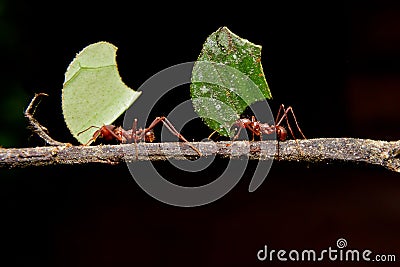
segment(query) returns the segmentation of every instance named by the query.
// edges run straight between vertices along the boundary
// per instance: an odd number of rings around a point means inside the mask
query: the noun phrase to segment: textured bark
[[[282,161],[290,161],[321,164],[342,162],[370,164],[378,165],[396,172],[400,172],[400,141],[392,142],[365,139],[343,138],[320,138],[294,141],[290,140],[279,143],[279,156],[277,152],[277,141],[260,141],[250,142],[246,141],[224,142],[193,142],[192,144],[199,149],[203,157],[215,156],[225,158],[248,158],[252,160],[267,160],[274,159]],[[184,142],[170,142],[168,143],[147,143],[112,145],[86,146],[73,146],[69,145],[26,148],[0,148],[0,168],[15,168],[50,165],[88,164],[92,163],[115,164],[146,160],[157,161],[171,159],[181,160],[199,158],[198,154]]]

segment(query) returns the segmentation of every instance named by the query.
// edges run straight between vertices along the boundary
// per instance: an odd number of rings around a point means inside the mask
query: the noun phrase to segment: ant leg
[[[288,118],[288,113],[290,112],[292,115],[297,129],[300,133],[304,139],[307,139],[303,133],[301,129],[298,124],[297,119],[295,115],[292,107],[290,105],[289,107],[285,109],[283,104],[281,104],[278,114],[279,115],[281,109],[284,110],[284,113],[280,119],[275,125],[276,126],[280,125],[280,124],[283,120],[285,118],[287,125],[290,131],[293,138],[295,138],[295,137],[291,128],[290,125]],[[277,118],[278,120],[278,115]]]
[[[210,140],[212,136],[216,133],[217,133],[217,131],[213,131],[208,137],[208,140]]]
[[[241,130],[244,128],[239,126],[239,130],[238,128],[236,135],[232,138],[231,143],[226,145],[227,147],[232,145],[234,141],[238,139],[241,131]]]
[[[89,139],[87,143],[83,144],[83,146],[87,146],[91,144],[91,143],[96,141],[96,139],[100,136],[101,132],[99,130],[98,133],[97,131],[93,137]]]
[[[282,119],[282,118],[281,118],[278,123],[278,119],[280,115],[280,114],[282,111],[282,109],[285,114],[284,109],[285,111],[285,109],[283,104],[281,104],[278,111],[275,121],[275,126],[279,125],[281,123]],[[276,148],[277,154],[277,160],[281,159],[280,158],[280,141],[278,137],[277,142]],[[290,125],[288,125],[288,127],[292,134],[292,131],[290,127]],[[298,141],[295,138],[296,142]],[[285,115],[281,116],[283,117]],[[293,137],[293,134],[292,135]]]
[[[238,139],[240,135],[240,133],[243,128],[239,126],[238,132],[236,134],[232,139],[232,142]]]
[[[132,141],[133,139],[136,144],[137,138],[137,134],[136,136],[137,128],[137,119],[135,118],[133,122],[131,135],[130,138]]]
[[[131,141],[133,138],[135,145],[136,157],[136,161],[138,159],[138,155],[137,138],[136,134],[137,128],[137,118],[135,118],[133,123],[131,137]]]
[[[252,126],[246,125],[246,128],[252,132],[252,141],[254,141],[255,135],[261,135],[261,133],[256,133],[258,132],[251,127]]]
[[[283,107],[284,111],[284,112],[281,118],[278,123],[279,124],[275,124],[275,126],[280,125],[280,124],[283,120],[284,119],[285,119],[287,126],[292,136],[296,142],[297,144],[297,140],[290,125],[288,118],[288,112],[291,107],[289,107],[286,109],[284,109],[284,105],[282,103],[281,107]]]
[[[280,142],[278,138],[277,143],[277,158],[279,161],[280,157]]]
[[[87,146],[91,144],[91,143],[96,141],[96,139],[100,136],[100,132],[97,132],[95,137],[95,135],[91,138],[84,144],[83,145],[83,146]],[[95,128],[100,129],[100,127],[95,126],[91,126],[86,129],[82,131],[77,133],[77,135],[79,135],[87,131],[92,128]]]
[[[248,127],[252,132],[252,141],[254,141],[255,135],[255,133],[253,129],[250,129],[250,127]],[[251,120],[252,122],[256,122],[256,120],[255,116],[252,116]],[[261,138],[261,135],[260,136]]]
[[[167,118],[163,116],[164,117],[157,117],[150,125],[150,126],[142,131],[145,133],[149,131],[155,127],[159,122],[163,122],[164,126],[173,134],[186,143],[195,151],[200,155],[198,156],[202,156],[201,152],[195,147],[185,138],[178,132],[172,124]]]
[[[234,141],[238,139],[240,135],[241,130],[245,128],[246,128],[252,132],[253,139],[251,140],[254,141],[255,132],[251,127],[247,126],[244,127],[238,126],[239,127],[238,131],[234,137],[233,137],[232,141]]]
[[[149,126],[149,127],[144,129],[141,134],[142,135],[143,135],[147,132],[151,130],[159,123],[164,120],[165,117],[156,117],[153,121]]]
[[[284,117],[289,130],[297,145],[301,154],[303,154],[302,150],[300,148],[298,141],[294,135],[294,134],[289,122],[288,117],[289,112],[291,113],[295,122],[297,129],[305,140],[306,138],[298,124],[297,120],[292,107],[290,105],[289,107],[285,109],[283,103],[281,106],[284,111],[284,113],[279,121],[277,125],[278,125],[283,121]],[[278,146],[279,144],[279,139],[278,141]],[[279,158],[279,154],[278,155],[278,160]],[[278,152],[279,153],[279,149]]]
[[[198,156],[202,156],[201,152],[195,147],[185,138],[178,132],[169,120],[165,117],[164,116],[162,121],[168,130],[175,135],[180,139],[185,142],[195,151],[200,155]]]
[[[275,125],[279,125],[278,120],[281,113],[282,112],[284,112],[285,108],[283,104],[281,104],[278,110],[278,112],[275,119]]]

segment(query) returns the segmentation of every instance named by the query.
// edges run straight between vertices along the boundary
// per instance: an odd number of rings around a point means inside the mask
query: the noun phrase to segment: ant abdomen
[[[287,130],[282,126],[276,126],[276,131],[277,139],[280,141],[285,141],[287,138]]]

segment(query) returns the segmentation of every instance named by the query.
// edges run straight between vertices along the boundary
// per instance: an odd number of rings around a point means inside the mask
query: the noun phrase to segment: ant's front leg
[[[231,142],[232,140],[232,142],[237,140],[239,138],[240,134],[240,133],[243,128],[239,126],[236,134],[232,139]]]
[[[89,140],[84,144],[82,145],[85,146],[89,146],[89,145],[97,140],[101,134],[100,130],[97,130]]]
[[[257,121],[254,115],[253,117],[252,115],[251,120],[253,128],[252,126],[251,129],[250,129],[252,133],[252,140],[253,142],[255,137],[255,133],[254,129],[255,131],[254,127],[255,129],[254,125],[258,122]],[[250,128],[249,126],[247,127]]]
[[[84,144],[83,145],[83,146],[87,146],[91,144],[91,143],[96,141],[99,136],[101,135],[101,131],[100,129],[102,128],[95,126],[91,126],[86,129],[77,133],[78,136],[83,133],[90,129],[95,128],[99,129],[100,130],[96,130],[91,138]]]

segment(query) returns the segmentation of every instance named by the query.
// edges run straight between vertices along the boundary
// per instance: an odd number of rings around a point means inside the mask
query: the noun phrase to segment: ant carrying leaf
[[[291,114],[293,118],[298,131],[305,140],[306,138],[299,126],[295,115],[291,106],[287,108],[281,103],[276,119],[275,120],[275,124],[271,125],[267,123],[263,123],[257,120],[256,120],[255,116],[252,116],[251,120],[247,118],[238,119],[234,125],[238,128],[236,135],[233,138],[233,140],[237,140],[239,136],[242,129],[247,129],[251,131],[253,136],[253,142],[254,140],[254,136],[259,136],[261,141],[263,135],[269,135],[275,133],[277,137],[278,141],[286,141],[288,133],[285,127],[281,125],[284,119],[285,120],[290,133],[293,139],[297,140],[290,125],[288,118],[288,114]]]
[[[137,119],[134,120],[133,124],[132,129],[126,130],[120,126],[110,125],[104,125],[101,127],[91,126],[83,131],[79,132],[78,135],[92,128],[99,128],[85,145],[88,145],[93,142],[100,138],[104,139],[106,141],[112,141],[114,140],[120,143],[135,143],[142,141],[149,142],[153,142],[155,139],[153,128],[158,124],[162,122],[167,129],[185,143],[189,146],[200,156],[202,155],[200,151],[195,147],[182,135],[178,132],[172,124],[166,117],[162,116],[163,117],[158,117],[151,123],[149,127],[143,129],[141,128],[137,129]]]
[[[304,139],[305,137],[299,126],[292,107],[286,108],[281,104],[274,124],[260,122],[255,116],[248,118],[241,117],[247,108],[254,103],[272,98],[271,92],[267,83],[261,63],[261,46],[240,37],[232,32],[226,27],[222,27],[210,35],[204,43],[200,54],[192,70],[192,83],[190,89],[193,106],[206,125],[214,131],[209,138],[215,133],[227,137],[232,137],[232,127],[236,128],[232,141],[239,139],[242,129],[246,129],[252,133],[253,139],[256,135],[261,141],[264,135],[276,134],[278,141],[285,141],[289,131],[291,136],[298,143],[291,126],[288,117],[292,117],[299,132]],[[283,125],[285,121],[287,130]]]
[[[263,141],[263,135],[267,135],[276,134],[278,142],[286,140],[288,136],[288,132],[286,128],[281,124],[285,121],[288,129],[292,138],[298,143],[297,139],[290,124],[288,116],[291,114],[297,129],[300,134],[302,138],[306,139],[298,123],[297,119],[291,106],[285,108],[284,104],[281,104],[276,117],[274,124],[270,124],[261,122],[257,120],[255,116],[252,116],[251,119],[247,118],[240,118],[234,123],[232,127],[234,127],[236,132],[235,136],[232,139],[232,141],[238,140],[240,136],[242,129],[248,129],[252,134],[252,141],[255,141],[255,136],[259,137],[259,141]],[[218,131],[213,131],[208,138],[209,140]],[[279,155],[279,149],[277,154]]]

